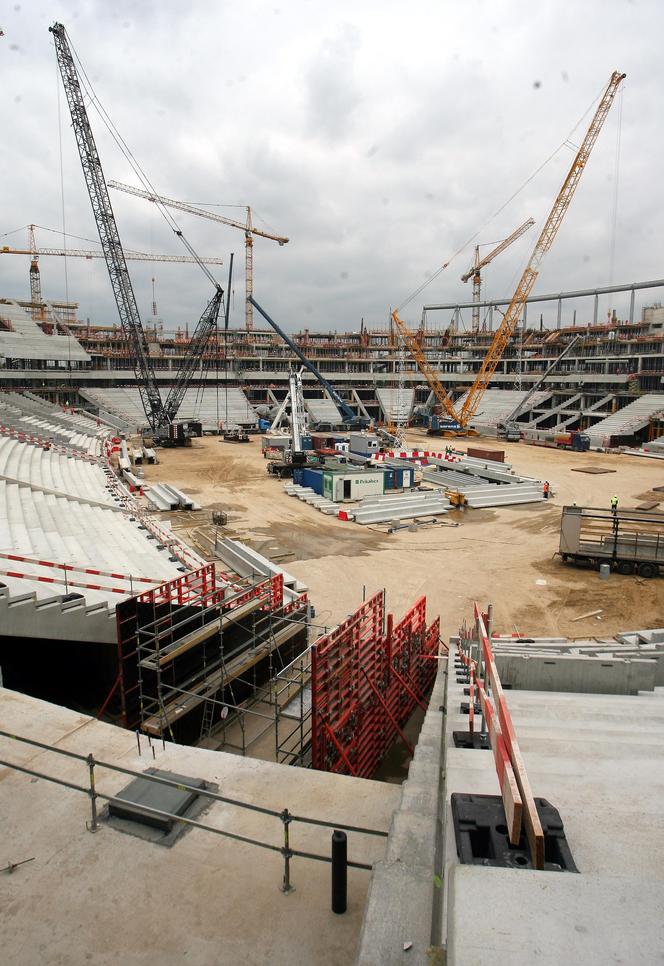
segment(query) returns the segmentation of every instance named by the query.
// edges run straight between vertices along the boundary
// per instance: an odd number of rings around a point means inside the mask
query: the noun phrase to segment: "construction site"
[[[63,23],[49,27],[72,142],[99,238],[98,248],[42,248],[30,223],[25,244],[0,247],[25,261],[26,291],[0,293],[0,819],[6,862],[0,870],[0,934],[6,963],[285,963],[450,966],[541,963],[658,962],[664,945],[664,880],[656,844],[664,832],[664,315],[657,278],[540,295],[536,283],[597,142],[626,75],[614,70],[597,99],[548,214],[537,230],[531,217],[496,244],[476,245],[455,302],[422,303],[417,325],[392,308],[386,324],[325,332],[272,318],[269,291],[254,293],[253,243],[289,246],[289,236],[258,227],[250,205],[238,220],[158,193],[113,126],[140,187],[107,180],[94,133],[106,116]],[[142,319],[132,281],[132,264],[182,261],[200,270],[209,290],[198,322],[167,330],[154,312]],[[47,257],[103,261],[118,316],[92,322],[74,299],[48,298]],[[244,233],[243,322],[232,325],[233,259],[200,255],[174,219],[185,213]],[[113,193],[129,194],[162,217],[186,248],[186,256],[123,247]],[[532,250],[511,294],[485,297],[484,271],[533,229]],[[627,300],[627,318],[598,314],[604,298]]]

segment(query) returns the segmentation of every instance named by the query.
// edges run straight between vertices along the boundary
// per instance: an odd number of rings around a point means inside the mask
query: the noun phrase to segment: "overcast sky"
[[[99,98],[159,192],[195,203],[252,205],[256,226],[291,237],[286,247],[258,238],[254,247],[254,295],[285,329],[354,329],[385,324],[390,306],[399,305],[478,231],[481,243],[497,242],[531,215],[538,225],[484,271],[484,292],[489,297],[510,296],[575,153],[565,146],[498,216],[491,217],[562,143],[583,116],[573,141],[579,145],[598,97],[615,68],[627,74],[553,248],[543,263],[535,291],[541,293],[662,277],[664,243],[661,105],[664,92],[664,4],[659,0],[587,0],[581,3],[522,0],[469,0],[399,3],[388,0],[279,0],[66,2],[5,3],[0,18],[0,88],[1,236],[30,222],[62,231],[63,203],[60,180],[60,144],[64,171],[64,213],[68,233],[97,239],[48,26],[63,21]],[[197,266],[129,263],[142,317],[151,314],[151,277],[155,276],[158,311],[168,328],[197,321],[213,290]],[[179,253],[182,246],[151,203],[110,192],[124,246],[155,252]],[[244,234],[193,216],[177,214],[179,225],[199,254],[236,257],[231,324],[243,324]],[[116,322],[117,315],[104,262],[69,258],[68,294],[92,322]],[[425,304],[469,299],[470,287],[459,280],[473,258],[472,244],[401,313],[415,325]],[[90,116],[107,180],[137,181],[93,109]],[[0,296],[29,298],[28,258],[0,257]],[[66,296],[64,259],[41,259],[43,295],[58,299]],[[40,230],[37,243],[59,247],[63,239]],[[19,231],[0,243],[23,247],[28,234]],[[242,221],[241,209],[216,209]],[[617,231],[613,230],[618,158]],[[620,315],[626,314],[627,299],[615,301]],[[640,297],[637,304],[654,301],[656,292]],[[216,270],[225,288],[227,265]],[[592,309],[578,305],[580,322]],[[70,240],[69,247],[93,246]]]

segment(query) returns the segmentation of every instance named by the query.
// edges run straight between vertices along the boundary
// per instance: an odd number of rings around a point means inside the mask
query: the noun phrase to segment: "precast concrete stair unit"
[[[411,388],[376,388],[376,395],[384,419],[388,422],[405,423],[410,419],[413,411],[415,396],[415,390]]]
[[[225,427],[241,426],[252,427],[257,423],[257,413],[242,390],[235,386],[220,386],[206,385],[201,388],[191,387],[186,390],[177,418],[180,421],[194,420],[202,422],[203,431],[216,432],[220,422]],[[135,428],[145,426],[146,419],[137,388],[114,387],[106,389],[85,389],[80,392],[91,404],[120,418],[129,426]],[[161,390],[163,398],[168,392],[165,385]]]
[[[645,428],[652,417],[664,415],[664,393],[648,393],[597,423],[585,432],[590,436],[592,446],[601,446],[607,438],[625,436],[629,436]]]
[[[304,403],[308,414],[313,424],[326,424],[336,426],[342,425],[344,419],[337,407],[331,399],[327,398],[305,398]]]

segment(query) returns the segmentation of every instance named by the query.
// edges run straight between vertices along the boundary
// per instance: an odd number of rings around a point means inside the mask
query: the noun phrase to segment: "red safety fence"
[[[279,573],[255,585],[237,592],[233,589],[224,586],[219,582],[214,563],[207,563],[203,567],[144,591],[137,595],[137,603],[157,605],[167,603],[183,606],[188,605],[206,608],[223,604],[235,609],[257,597],[264,598],[263,609],[275,610],[283,606],[283,575]]]
[[[511,717],[497,670],[489,636],[486,629],[488,619],[475,602],[474,607],[475,628],[473,632],[462,629],[460,636],[459,657],[469,670],[470,683],[469,694],[469,730],[473,734],[475,694],[477,692],[494,756],[495,765],[508,824],[510,841],[516,846],[520,838],[522,820],[524,825],[534,868],[544,869],[544,835]],[[478,654],[473,657],[473,646]]]
[[[426,598],[420,598],[396,627],[390,614],[384,621],[383,595],[378,592],[330,633],[320,638],[312,648],[312,764],[316,769],[370,778],[398,735],[413,753],[402,729],[417,705],[426,708],[426,693],[437,671],[437,662],[425,659],[438,652],[439,620],[426,626]]]

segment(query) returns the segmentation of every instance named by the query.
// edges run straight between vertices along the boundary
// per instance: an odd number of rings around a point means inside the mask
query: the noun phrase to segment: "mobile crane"
[[[163,402],[149,354],[147,342],[140,317],[101,163],[89,120],[79,77],[65,27],[58,22],[48,29],[53,35],[59,69],[65,91],[84,176],[123,331],[133,357],[136,380],[144,410],[155,441],[170,445],[183,445],[189,440],[191,429],[190,425],[175,422],[178,411],[194,372],[201,359],[210,336],[216,328],[224,292],[197,256],[196,260],[215,287],[215,291],[198,322],[183,362],[165,402]],[[194,257],[193,249],[185,242]]]
[[[395,310],[392,314],[392,318],[439,403],[447,414],[440,428],[452,435],[469,435],[470,426],[485,392],[519,321],[524,306],[538,276],[542,258],[551,247],[565,215],[619,87],[626,74],[614,71],[600,99],[599,105],[546,221],[508,307],[492,340],[479,371],[460,408],[456,408],[415,338]]]

